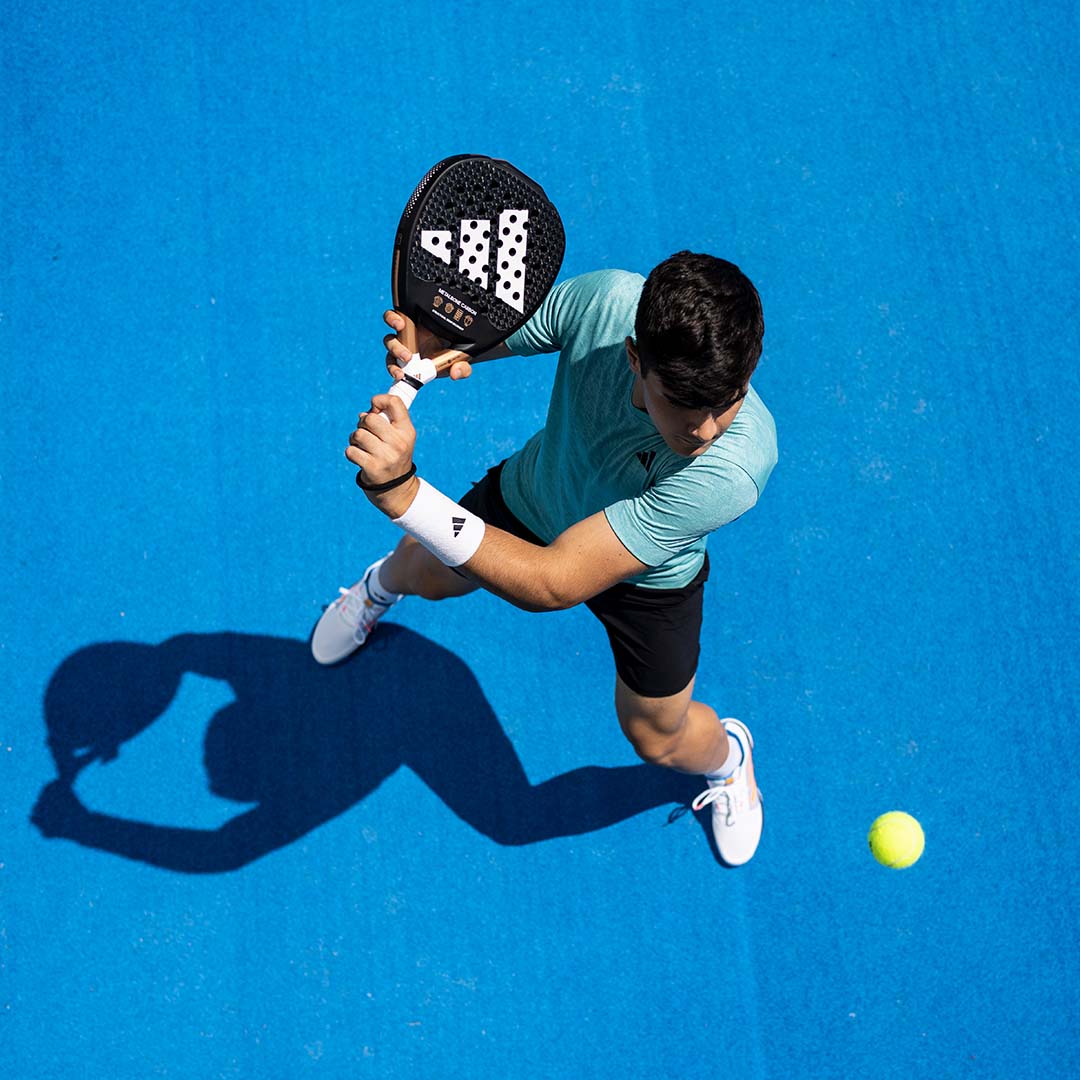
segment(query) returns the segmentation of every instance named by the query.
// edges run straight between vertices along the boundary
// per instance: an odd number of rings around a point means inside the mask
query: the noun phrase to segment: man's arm
[[[526,610],[544,611],[568,608],[589,599],[613,585],[645,570],[646,566],[626,549],[612,529],[604,513],[599,512],[570,527],[546,547],[537,546],[496,528],[486,527],[478,551],[460,568],[487,590]]]
[[[462,562],[453,562],[484,587],[516,605],[532,610],[554,610],[570,607],[647,568],[619,540],[602,511],[571,526],[546,547],[534,545],[495,528],[485,527],[478,547]],[[360,415],[357,428],[351,435],[345,457],[362,469],[368,499],[391,519],[399,520],[411,509],[422,487],[417,475],[409,475],[416,435],[407,410],[399,398],[382,394],[372,399],[372,411]],[[459,506],[453,511],[468,516]],[[377,489],[391,483],[388,490]]]

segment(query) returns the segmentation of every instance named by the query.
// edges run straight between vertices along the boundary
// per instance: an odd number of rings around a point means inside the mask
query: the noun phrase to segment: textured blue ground
[[[741,9],[657,5],[351,4],[16,4],[2,34],[0,574],[0,1031],[5,1075],[14,1078],[587,1077],[1058,1077],[1080,1072],[1077,902],[1078,314],[1076,295],[1080,105],[1075,4],[759,5]],[[308,662],[305,638],[322,605],[395,538],[357,494],[341,451],[354,415],[382,385],[380,311],[388,303],[389,249],[402,201],[431,162],[460,150],[503,155],[540,179],[565,215],[568,274],[614,266],[643,270],[683,246],[731,257],[758,282],[767,309],[767,351],[754,383],[778,419],[782,461],[759,508],[714,538],[700,692],[753,726],[768,815],[760,856],[739,873],[718,868],[692,815],[667,823],[682,786],[637,762],[614,722],[607,645],[587,611],[527,616],[483,594],[442,606],[410,601],[356,662],[326,673]],[[542,359],[482,367],[468,384],[430,388],[417,406],[421,468],[442,489],[457,492],[531,433],[543,416],[553,362]],[[902,874],[877,867],[864,847],[869,821],[893,807],[916,813],[929,836],[925,859]],[[96,748],[68,799],[54,786],[56,752]],[[29,821],[42,790],[50,830],[48,840]]]

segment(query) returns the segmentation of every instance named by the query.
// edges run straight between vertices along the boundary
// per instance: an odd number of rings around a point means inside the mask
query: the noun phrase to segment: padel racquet
[[[419,388],[461,359],[476,358],[502,342],[524,324],[538,308],[555,282],[564,255],[565,237],[559,213],[538,184],[508,162],[479,155],[459,155],[439,161],[421,180],[405,207],[395,238],[392,277],[393,307],[405,317],[406,327],[397,335],[413,355],[402,378],[389,390],[410,406]],[[427,358],[418,355],[418,325],[449,342],[449,347]]]

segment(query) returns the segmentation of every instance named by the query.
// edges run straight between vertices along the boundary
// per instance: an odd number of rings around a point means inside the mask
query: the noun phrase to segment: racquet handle
[[[417,393],[422,386],[434,379],[437,374],[436,364],[432,360],[423,358],[418,353],[414,353],[404,369],[402,379],[394,383],[387,393],[398,397],[403,401],[407,408],[411,407]]]
[[[403,370],[403,378],[395,383],[388,392],[398,397],[410,408],[419,389],[441,373],[446,373],[456,361],[468,359],[466,354],[455,349],[445,348],[437,351],[432,359],[422,358],[419,352],[419,334],[415,322],[407,316],[402,315],[404,324],[397,337],[411,351],[411,358]]]

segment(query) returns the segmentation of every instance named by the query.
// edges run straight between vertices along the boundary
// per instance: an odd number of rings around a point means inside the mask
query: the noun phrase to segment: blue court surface
[[[14,1080],[168,1078],[847,1078],[1060,1077],[1080,1075],[1077,736],[1080,85],[1075,4],[759,4],[731,9],[662,4],[354,3],[117,5],[15,1],[4,29],[0,319],[3,624],[0,630],[0,1072]],[[614,720],[612,665],[602,629],[585,610],[529,615],[483,593],[443,605],[407,600],[353,661],[326,671],[311,662],[306,639],[324,605],[397,539],[357,491],[342,451],[356,414],[385,385],[381,342],[393,234],[406,197],[431,163],[459,151],[504,156],[544,184],[567,225],[566,276],[608,266],[643,271],[683,247],[735,260],[760,287],[767,319],[766,352],[753,382],[777,419],[781,461],[757,509],[713,537],[698,696],[753,727],[767,826],[756,860],[736,872],[718,866],[695,814],[679,811],[698,783],[638,762]],[[467,382],[429,387],[415,405],[420,470],[455,496],[543,423],[554,357],[486,364]],[[881,868],[866,850],[869,822],[892,808],[915,814],[928,835],[924,858],[904,872]]]

